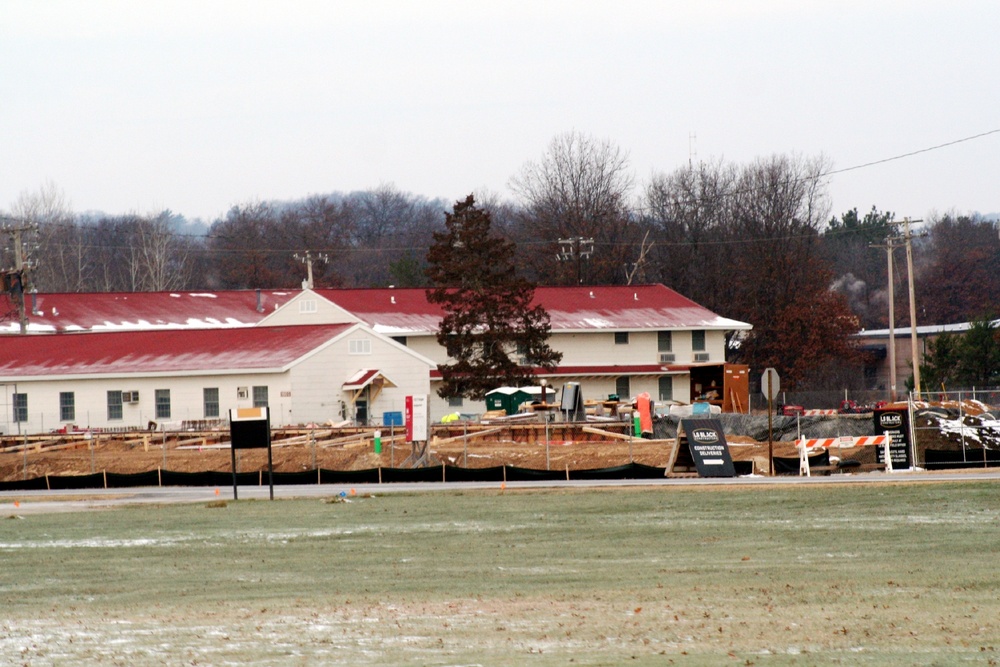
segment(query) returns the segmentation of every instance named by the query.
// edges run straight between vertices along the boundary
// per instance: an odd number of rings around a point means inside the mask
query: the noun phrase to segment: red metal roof
[[[538,287],[535,291],[535,303],[541,303],[549,314],[553,331],[681,329],[701,329],[732,330],[749,329],[750,325],[720,316],[661,284],[631,286]],[[359,317],[379,332],[387,335],[428,334],[436,332],[442,313],[439,307],[427,301],[425,289],[383,289],[320,289],[317,293]]]
[[[34,376],[61,376],[70,375],[195,372],[200,371],[277,370],[285,367],[355,325],[354,324],[167,331],[162,330],[146,331],[10,336],[3,337],[0,359],[0,379]]]
[[[364,387],[376,380],[376,378],[381,378],[384,382],[386,386],[395,387],[396,385],[390,380],[378,369],[362,369],[344,383],[342,387],[345,390],[356,390]]]
[[[266,316],[299,294],[301,290],[262,290],[260,294],[261,310],[257,308],[258,294],[253,290],[211,292],[63,293],[36,295],[34,310],[29,316],[29,332],[36,333],[168,329],[172,330],[245,327],[256,325]],[[542,304],[549,314],[553,331],[569,332],[602,330],[699,329],[732,330],[749,329],[751,325],[722,317],[661,284],[631,286],[594,286],[538,287],[535,292],[535,303]],[[356,316],[380,333],[387,335],[431,335],[436,333],[442,314],[441,308],[427,301],[425,288],[380,289],[319,289],[315,292]],[[0,324],[0,333],[16,333],[19,329],[16,320]]]
[[[29,333],[60,333],[64,332],[163,329],[197,329],[253,326],[280,306],[299,294],[300,290],[260,290],[260,312],[257,308],[258,296],[256,290],[232,290],[228,291],[174,292],[46,293],[25,296],[28,310]],[[18,333],[20,324],[15,320],[0,323],[0,330],[6,333]]]

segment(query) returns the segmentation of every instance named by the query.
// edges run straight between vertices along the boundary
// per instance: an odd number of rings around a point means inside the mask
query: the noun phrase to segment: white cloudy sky
[[[610,141],[628,152],[637,181],[688,164],[693,144],[697,159],[745,162],[775,153],[826,154],[840,170],[1000,129],[1000,4],[994,0],[704,0],[540,2],[404,1],[311,2],[291,0],[104,1],[0,0],[0,210],[7,210],[21,192],[54,182],[78,211],[147,212],[164,208],[210,221],[236,203],[369,188],[388,182],[411,193],[454,200],[482,187],[506,195],[508,181],[528,160],[537,160],[555,135],[572,130]],[[1000,212],[1000,131],[970,141],[830,177],[833,213],[874,206],[916,218],[937,211]]]

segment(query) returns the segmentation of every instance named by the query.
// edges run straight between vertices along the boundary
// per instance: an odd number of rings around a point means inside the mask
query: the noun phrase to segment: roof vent
[[[594,292],[592,291],[589,292],[589,297],[593,299],[594,298]]]
[[[396,303],[395,296],[393,295],[391,295],[390,299],[392,304],[394,304]]]
[[[634,293],[633,298],[636,301],[638,301],[638,298],[637,293]]]

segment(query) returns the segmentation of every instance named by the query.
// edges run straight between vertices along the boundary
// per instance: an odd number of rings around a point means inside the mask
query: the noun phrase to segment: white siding
[[[307,290],[299,294],[290,301],[264,318],[257,326],[272,326],[351,323],[360,322],[359,318],[333,303],[311,291]]]
[[[361,369],[378,369],[397,386],[384,388],[369,408],[370,422],[376,424],[381,423],[384,411],[403,411],[406,395],[430,394],[430,365],[397,344],[362,330],[358,330],[340,339],[295,367],[292,372],[291,388],[295,409],[289,416],[291,423],[321,423],[355,418],[348,401],[352,392],[343,391],[343,384]],[[371,355],[349,355],[349,340],[363,337],[371,340]]]
[[[22,433],[26,429],[33,433],[57,430],[69,424],[82,428],[106,429],[111,428],[146,428],[150,422],[177,422],[204,419],[203,387],[219,387],[220,417],[226,417],[230,408],[249,407],[252,403],[252,389],[249,400],[237,401],[237,386],[268,385],[271,407],[279,406],[278,396],[288,388],[288,373],[260,374],[181,376],[148,378],[136,377],[88,379],[18,381],[18,392],[28,394],[28,423],[20,425]],[[122,420],[108,420],[107,415],[107,391],[139,391],[139,402],[122,404]],[[10,394],[14,392],[12,385],[6,385],[6,394],[0,400],[6,407],[0,423],[0,428],[7,434],[18,432],[18,425],[13,422]],[[156,389],[170,389],[171,417],[167,420],[156,418],[155,393]],[[60,422],[60,392],[73,392],[75,400],[75,419],[71,422]]]
[[[629,343],[616,345],[614,331],[589,333],[555,333],[550,336],[549,345],[554,349],[563,353],[562,365],[570,366],[583,365],[638,365],[659,363],[658,338],[657,331],[629,331]],[[672,330],[672,350],[676,364],[689,364],[694,362],[691,331]],[[725,333],[721,331],[706,331],[706,350],[712,363],[722,363],[725,359]]]

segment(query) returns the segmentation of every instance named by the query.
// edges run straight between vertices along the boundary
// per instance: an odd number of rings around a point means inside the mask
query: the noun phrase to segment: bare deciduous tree
[[[538,277],[559,275],[564,282],[576,282],[576,267],[558,266],[556,260],[559,238],[594,238],[594,251],[583,277],[585,282],[604,283],[623,283],[629,258],[634,258],[641,234],[630,209],[629,199],[634,182],[627,153],[607,141],[599,141],[575,131],[554,138],[540,161],[526,163],[519,174],[510,180],[510,187],[521,198],[524,209],[517,235],[528,252],[525,258]]]

